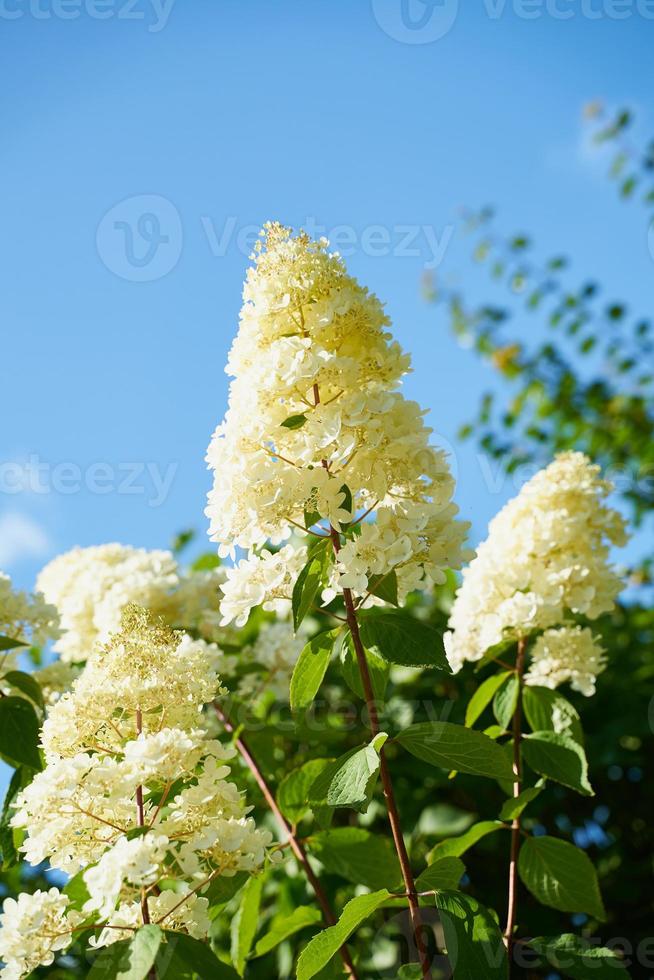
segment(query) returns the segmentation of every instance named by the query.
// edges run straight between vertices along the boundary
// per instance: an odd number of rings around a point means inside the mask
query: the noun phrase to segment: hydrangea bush
[[[528,808],[558,787],[591,796],[581,717],[560,687],[591,697],[612,651],[604,648],[593,624],[613,608],[622,583],[610,562],[610,547],[626,542],[624,522],[607,500],[611,487],[583,453],[560,453],[493,520],[476,557],[466,547],[467,524],[458,519],[446,454],[432,445],[422,409],[399,390],[411,362],[393,339],[381,302],[353,278],[327,244],[272,223],[263,232],[246,279],[239,331],[229,356],[230,405],[207,450],[214,481],[206,509],[218,554],[184,570],[174,554],[111,544],[75,550],[57,558],[41,572],[34,597],[18,593],[1,577],[3,674],[0,684],[0,753],[14,768],[0,828],[4,867],[24,861],[41,870],[45,883],[4,902],[0,954],[8,980],[38,975],[142,978],[317,977],[415,977],[504,980],[527,965],[534,975],[627,976],[618,954],[569,932],[534,936],[520,928],[524,895],[548,908],[602,922],[606,915],[596,873],[587,854],[566,839],[534,830]],[[416,817],[412,797],[430,795],[447,775],[497,811],[425,846],[432,806]],[[493,833],[506,837],[504,907],[490,908],[466,872],[465,855]],[[457,724],[443,695],[454,673],[467,671],[477,679]],[[59,659],[35,672],[18,670],[17,652],[52,640]],[[448,596],[457,571],[463,572],[443,631]],[[417,703],[405,694],[418,682],[431,696]]]

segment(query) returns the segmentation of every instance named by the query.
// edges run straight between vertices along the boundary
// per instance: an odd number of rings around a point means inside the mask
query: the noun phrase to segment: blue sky
[[[342,228],[353,272],[385,300],[398,338],[415,358],[405,390],[431,410],[430,422],[446,445],[472,412],[490,372],[451,339],[443,311],[425,304],[419,289],[424,266],[442,260],[437,273],[469,289],[471,297],[485,295],[456,232],[459,207],[495,203],[506,231],[529,229],[546,253],[563,248],[575,258],[577,274],[601,279],[612,297],[630,300],[634,312],[648,312],[654,268],[642,208],[621,204],[604,177],[605,162],[590,158],[581,135],[581,107],[591,99],[637,107],[646,134],[651,129],[652,49],[654,5],[641,0],[478,1],[407,4],[414,28],[402,21],[402,0],[279,2],[194,0],[2,0],[0,7],[4,202],[0,245],[4,284],[0,296],[3,359],[1,428],[0,563],[25,587],[43,562],[67,547],[116,540],[149,547],[166,546],[177,529],[195,525],[204,536],[205,447],[225,408],[227,381],[222,368],[237,322],[249,229],[271,218],[327,230]],[[478,539],[491,516],[516,489],[507,482],[492,493],[471,447],[457,448],[458,500]],[[30,470],[32,489],[15,493],[17,475]]]

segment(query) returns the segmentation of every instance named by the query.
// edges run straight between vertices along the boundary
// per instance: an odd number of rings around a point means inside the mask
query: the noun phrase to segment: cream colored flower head
[[[480,660],[488,649],[503,640],[528,636],[531,632],[567,624],[577,614],[592,620],[611,610],[623,583],[610,564],[610,546],[626,544],[627,537],[623,518],[605,502],[613,487],[600,477],[600,469],[579,451],[559,454],[551,464],[538,472],[490,523],[488,537],[479,547],[477,556],[463,572],[463,581],[455,599],[445,640],[449,662],[455,671],[466,661]],[[585,647],[583,658],[591,672],[597,673],[603,661],[597,652],[591,656],[585,636],[567,632],[555,640],[549,635],[547,656],[542,640],[536,649],[540,663],[539,674],[548,687],[574,676],[574,661],[579,658],[582,643]],[[547,660],[551,662],[556,642],[558,668],[544,668]],[[566,649],[570,652],[570,665],[564,669],[559,659]],[[589,691],[591,685],[587,678],[577,682]]]
[[[245,282],[239,330],[231,349],[226,371],[232,376],[228,412],[214,434],[206,458],[215,476],[206,511],[210,521],[210,535],[223,555],[234,555],[237,547],[251,551],[250,561],[259,561],[253,550],[284,542],[295,528],[318,524],[338,528],[369,511],[370,516],[359,537],[349,544],[343,561],[335,563],[332,585],[340,589],[344,574],[356,575],[350,587],[364,595],[370,576],[396,571],[400,594],[441,581],[445,567],[460,567],[466,525],[455,520],[456,509],[451,500],[454,486],[443,451],[431,447],[423,410],[397,390],[411,363],[389,332],[390,322],[379,299],[349,275],[340,256],[329,252],[326,240],[314,241],[276,223],[265,226]],[[229,598],[222,610],[226,618],[244,617],[253,603]]]
[[[43,646],[47,641],[59,637],[59,618],[56,608],[46,600],[40,591],[30,594],[13,588],[11,578],[0,571],[0,634],[28,645]]]
[[[150,611],[130,603],[122,612],[121,630],[99,649],[68,692],[51,708],[42,733],[47,766],[15,797],[11,825],[26,832],[20,848],[30,865],[48,861],[51,868],[71,874],[81,871],[89,896],[81,912],[68,910],[69,899],[55,889],[5,902],[0,954],[6,965],[2,975],[18,980],[68,946],[78,922],[92,920],[97,930],[91,945],[104,946],[129,937],[146,919],[205,940],[210,927],[206,890],[217,876],[256,872],[265,859],[273,835],[257,828],[241,792],[229,778],[229,762],[236,750],[211,737],[201,726],[201,706],[221,692],[208,645],[171,629]],[[164,879],[169,891],[157,886]]]
[[[130,601],[149,608],[163,616],[169,625],[196,629],[208,637],[218,624],[219,587],[224,577],[221,568],[209,572],[183,573],[171,552],[162,550],[146,550],[114,543],[74,549],[57,557],[41,570],[36,585],[58,610],[64,632],[55,648],[66,662],[86,661],[97,642],[106,642],[110,635],[119,629],[122,610]]]

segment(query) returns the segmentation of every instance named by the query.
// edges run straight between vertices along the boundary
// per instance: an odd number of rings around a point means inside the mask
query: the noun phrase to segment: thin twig
[[[234,739],[234,744],[252,773],[269,807],[283,831],[288,835],[288,843],[295,856],[303,868],[321,907],[326,923],[331,926],[337,921],[328,899],[310,863],[305,848],[294,832],[293,828],[281,811],[267,781],[245,741],[238,734]],[[349,977],[353,980],[359,980],[348,949],[345,943],[340,949],[340,954]],[[228,733],[235,735],[235,728],[219,704],[213,701],[213,709]]]
[[[511,826],[511,845],[509,870],[507,921],[504,936],[509,962],[509,976],[511,972],[514,941],[513,935],[515,923],[517,904],[517,867],[520,845],[521,829],[520,814],[513,819]],[[514,799],[520,795],[522,784],[521,755],[522,719],[522,694],[526,643],[524,639],[519,639],[518,644],[515,672],[518,682],[518,695],[516,707],[513,717],[513,769],[514,773],[513,792]]]
[[[403,837],[398,809],[391,778],[383,746],[379,750],[381,779],[392,835],[399,860],[406,891],[414,934],[423,977],[427,980],[431,977],[430,962],[422,934],[422,927],[419,900],[406,846]],[[366,701],[370,728],[374,737],[381,731],[373,688],[365,652],[360,635],[355,606],[351,590],[344,587],[343,592],[348,624],[354,647]],[[334,553],[338,555],[341,545],[339,533],[332,527],[331,534]]]

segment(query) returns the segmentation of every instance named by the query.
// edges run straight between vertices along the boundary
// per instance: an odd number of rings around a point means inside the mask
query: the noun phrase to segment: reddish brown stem
[[[507,920],[504,935],[509,962],[509,974],[511,973],[514,943],[514,931],[517,903],[517,867],[519,854],[521,833],[521,822],[519,814],[513,819],[511,827],[511,844],[509,870]],[[520,794],[522,787],[521,748],[522,726],[522,699],[523,679],[525,663],[525,641],[521,639],[518,644],[515,672],[518,682],[518,694],[516,707],[513,717],[513,769],[514,773],[513,792],[513,799],[517,798]]]
[[[143,788],[140,784],[136,789],[137,821],[139,827],[145,827],[145,818],[143,794]],[[151,922],[148,904],[148,898],[145,889],[141,888],[141,908],[143,924],[148,926]],[[137,735],[140,735],[142,731],[142,713],[140,709],[136,710],[136,725]],[[157,980],[157,972],[154,966],[148,973],[148,980]]]
[[[331,926],[337,921],[328,899],[309,861],[307,853],[301,841],[296,837],[293,828],[280,809],[273,793],[255,758],[242,737],[236,736],[234,744],[253,775],[270,809],[281,828],[287,834],[289,845],[298,861],[301,865],[312,887],[322,911],[325,922]],[[340,954],[349,977],[353,980],[359,980],[347,946],[343,945],[340,949]],[[214,701],[213,708],[227,732],[234,735],[235,728],[219,704]]]
[[[381,781],[394,843],[401,869],[408,901],[414,935],[423,977],[427,980],[431,977],[429,956],[424,942],[418,894],[402,832],[400,818],[389,769],[383,745],[379,751]],[[347,621],[353,644],[363,687],[371,732],[375,737],[380,731],[379,717],[368,664],[360,634],[354,601],[350,589],[344,587],[343,592]],[[339,533],[331,527],[331,536],[334,553],[338,554],[341,545]]]

